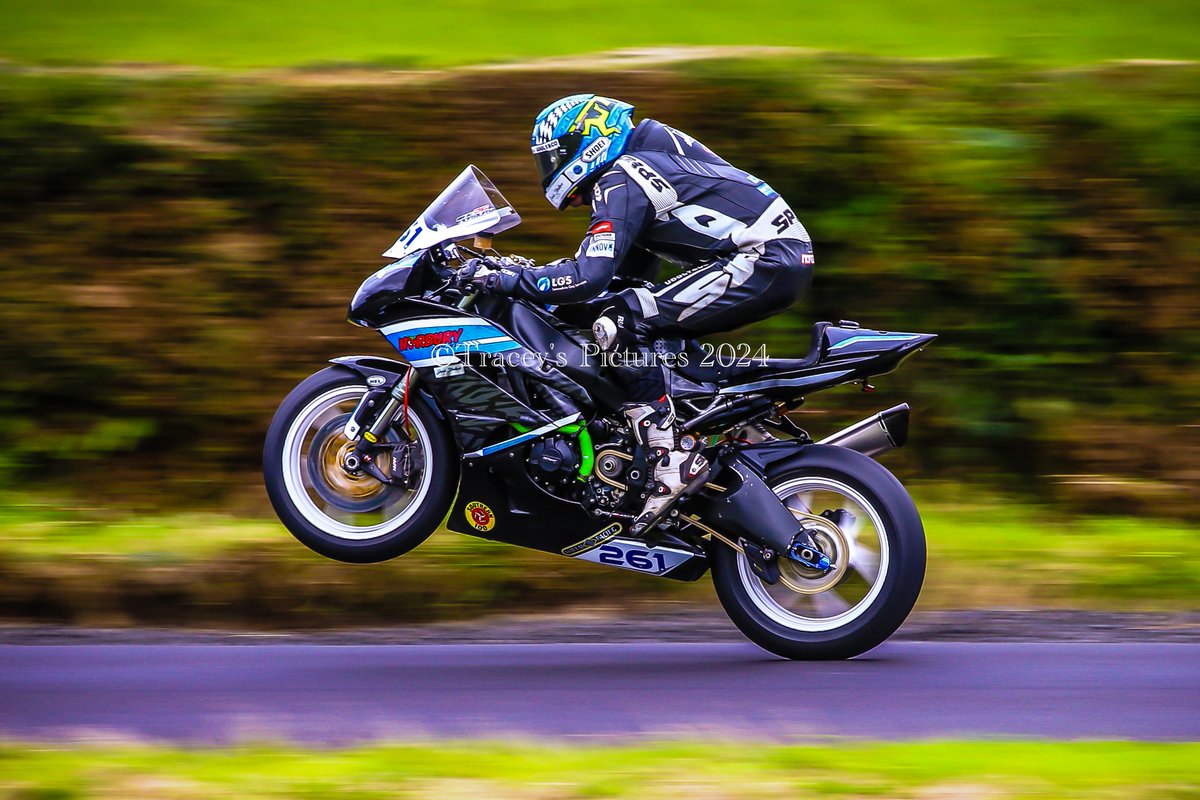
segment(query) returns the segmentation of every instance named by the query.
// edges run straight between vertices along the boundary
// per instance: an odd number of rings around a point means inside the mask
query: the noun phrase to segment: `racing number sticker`
[[[468,522],[475,530],[483,532],[490,531],[495,525],[495,516],[491,509],[486,505],[477,501],[472,501],[465,506],[465,515]]]
[[[644,542],[615,538],[608,538],[594,548],[572,556],[578,559],[653,574],[661,575],[692,559],[696,554],[672,548],[660,547],[648,547]],[[610,529],[606,529],[595,536],[602,534]]]

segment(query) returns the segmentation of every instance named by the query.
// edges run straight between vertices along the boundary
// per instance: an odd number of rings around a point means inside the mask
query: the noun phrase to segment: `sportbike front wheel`
[[[458,484],[457,455],[446,430],[431,405],[415,393],[409,400],[403,436],[413,441],[415,469],[407,488],[385,484],[361,470],[347,468],[354,444],[344,436],[345,425],[367,389],[360,376],[344,368],[332,366],[307,378],[284,399],[271,424],[264,448],[264,478],[268,495],[280,520],[299,541],[324,556],[345,562],[372,563],[400,556],[428,538],[445,517]],[[386,442],[401,442],[401,433],[393,429],[384,437]]]
[[[800,465],[768,476],[768,483],[835,566],[827,572],[811,569],[792,561],[780,561],[780,581],[770,586],[754,574],[745,556],[722,542],[713,543],[713,577],[718,596],[731,619],[748,638],[774,654],[793,659],[844,659],[866,652],[886,640],[906,618],[918,597],[925,570],[925,540],[920,518],[906,490],[884,467],[867,457],[839,447],[808,447]]]

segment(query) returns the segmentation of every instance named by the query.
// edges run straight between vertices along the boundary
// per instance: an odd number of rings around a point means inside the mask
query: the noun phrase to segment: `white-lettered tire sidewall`
[[[710,546],[714,586],[724,610],[742,633],[759,646],[779,656],[799,660],[822,660],[847,659],[868,651],[885,641],[904,622],[916,601],[924,579],[926,551],[923,527],[914,503],[900,482],[878,462],[851,450],[830,446],[812,446],[799,465],[768,473],[768,481],[772,488],[796,477],[821,476],[839,481],[861,493],[882,517],[888,540],[890,564],[881,590],[869,608],[843,626],[826,631],[807,632],[789,628],[771,619],[752,601],[739,575],[736,550],[715,541]]]
[[[346,563],[376,563],[403,555],[426,540],[445,519],[456,492],[459,478],[459,455],[446,425],[428,401],[414,391],[409,398],[409,413],[420,418],[428,438],[432,458],[425,468],[431,471],[430,485],[417,510],[396,529],[373,538],[352,540],[331,535],[310,521],[297,507],[288,490],[284,472],[283,455],[290,429],[297,415],[318,397],[340,387],[365,385],[361,377],[345,367],[333,366],[316,373],[302,382],[286,396],[274,416],[265,441],[263,468],[266,490],[273,507],[282,523],[301,543],[323,556]]]

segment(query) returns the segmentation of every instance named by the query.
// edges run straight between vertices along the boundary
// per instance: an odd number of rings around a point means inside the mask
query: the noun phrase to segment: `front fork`
[[[351,472],[365,472],[386,485],[408,488],[413,473],[419,471],[424,465],[415,463],[419,458],[420,451],[407,431],[407,419],[401,419],[399,426],[393,427],[399,411],[407,415],[407,397],[416,374],[414,370],[409,370],[390,388],[368,389],[352,413],[344,429],[345,437],[356,444],[344,460],[343,467]],[[385,440],[388,428],[393,428],[401,436],[401,441],[389,442]],[[384,472],[379,465],[379,459],[385,457],[389,460],[388,471]]]

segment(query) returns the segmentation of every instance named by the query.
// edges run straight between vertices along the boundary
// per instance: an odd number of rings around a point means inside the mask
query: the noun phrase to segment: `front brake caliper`
[[[414,475],[420,475],[424,468],[424,453],[414,440],[405,440],[392,446],[390,465],[391,484],[406,490],[411,488]]]

